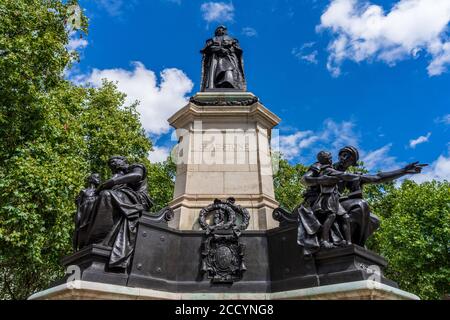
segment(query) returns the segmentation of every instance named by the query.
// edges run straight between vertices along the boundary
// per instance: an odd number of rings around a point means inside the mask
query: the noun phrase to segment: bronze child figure
[[[321,216],[325,218],[325,220],[322,224],[321,237],[320,243],[322,247],[328,248],[332,248],[336,246],[330,241],[330,235],[332,227],[337,221],[338,230],[333,232],[340,233],[340,228],[343,232],[344,240],[339,241],[339,245],[351,245],[350,219],[346,211],[339,202],[340,194],[338,190],[338,182],[341,180],[350,181],[354,179],[354,175],[345,173],[337,170],[333,168],[331,153],[324,151],[320,151],[317,156],[318,163],[314,164],[319,169],[318,176],[337,177],[334,181],[327,184],[321,184],[319,196],[312,207],[313,212],[319,217]]]
[[[96,173],[92,173],[87,179],[87,183],[88,187],[80,192],[78,196],[75,201],[77,207],[77,211],[75,217],[75,229],[73,239],[73,246],[75,250],[80,249],[87,245],[88,229],[87,231],[91,218],[91,214],[94,208],[97,197],[96,189],[101,183],[100,175]]]

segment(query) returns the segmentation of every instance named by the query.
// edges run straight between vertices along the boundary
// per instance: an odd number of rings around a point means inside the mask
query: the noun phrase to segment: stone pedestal
[[[216,198],[224,200],[229,197],[234,197],[239,205],[248,209],[251,215],[249,230],[264,230],[277,227],[278,223],[272,217],[272,211],[279,206],[274,195],[271,149],[270,145],[272,130],[281,120],[262,105],[252,93],[244,92],[203,92],[195,95],[189,104],[180,110],[169,119],[170,124],[175,128],[179,143],[173,152],[177,163],[177,174],[173,201],[169,204],[175,213],[175,218],[170,222],[169,227],[181,230],[200,230],[197,220],[200,210],[213,202]]]
[[[369,280],[311,288],[272,293],[176,293],[145,289],[82,281],[73,281],[32,295],[28,300],[420,300],[417,296],[399,289],[395,288]]]

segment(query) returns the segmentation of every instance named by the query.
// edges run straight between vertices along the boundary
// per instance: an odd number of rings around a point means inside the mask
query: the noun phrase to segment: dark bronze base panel
[[[387,264],[382,257],[364,248],[352,245],[346,247],[323,250],[313,256],[305,256],[296,242],[297,230],[294,225],[265,231],[244,231],[239,239],[245,246],[245,262],[247,269],[243,274],[242,279],[233,283],[217,284],[212,282],[200,272],[201,260],[201,244],[205,235],[204,231],[181,231],[168,228],[164,222],[156,222],[144,215],[141,219],[135,251],[131,269],[125,271],[105,269],[109,256],[110,248],[99,245],[92,245],[62,260],[64,266],[78,266],[80,271],[80,280],[174,292],[187,292],[212,293],[219,292],[236,293],[279,292],[376,278],[374,271],[382,271],[378,281],[397,288],[397,283],[383,277],[382,273]],[[67,277],[58,282],[66,281]]]

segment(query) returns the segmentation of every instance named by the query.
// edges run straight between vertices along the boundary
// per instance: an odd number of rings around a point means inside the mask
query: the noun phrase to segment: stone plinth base
[[[297,290],[272,293],[175,293],[113,285],[82,281],[73,281],[32,295],[28,300],[420,300],[417,296],[393,287],[369,280],[338,284]]]
[[[199,230],[198,217],[199,211],[217,199],[225,200],[230,197],[234,197],[237,203],[248,210],[251,218],[248,230],[264,230],[276,228],[278,224],[272,217],[273,210],[279,206],[274,194],[271,145],[272,129],[280,122],[279,118],[259,102],[256,96],[248,92],[225,91],[227,92],[201,92],[192,97],[190,103],[178,111],[168,121],[175,128],[179,142],[172,154],[177,164],[174,198],[169,205],[174,211],[175,217],[169,224],[171,228],[182,230]]]

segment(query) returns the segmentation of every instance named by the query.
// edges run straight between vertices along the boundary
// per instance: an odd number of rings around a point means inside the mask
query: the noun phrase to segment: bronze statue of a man
[[[215,32],[215,36],[211,39],[207,40],[205,47],[201,51],[203,56],[202,65],[202,78],[201,91],[216,89],[234,89],[244,91],[246,90],[246,85],[243,67],[242,49],[240,48],[238,40],[229,36],[225,26],[219,26]]]

